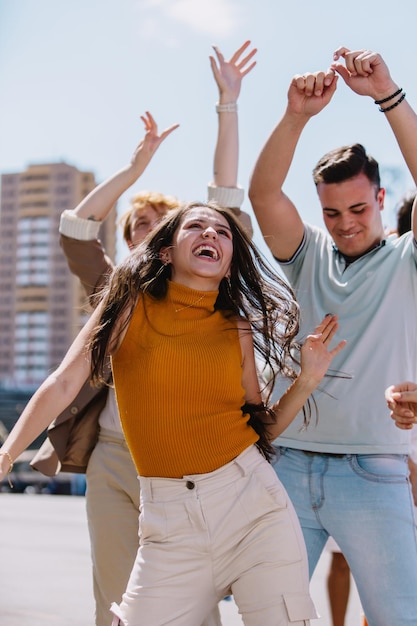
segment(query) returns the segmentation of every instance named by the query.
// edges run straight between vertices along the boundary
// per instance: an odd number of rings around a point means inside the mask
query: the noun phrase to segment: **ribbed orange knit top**
[[[242,356],[236,324],[214,308],[218,292],[197,291],[170,281],[167,297],[160,302],[145,294],[140,297],[122,344],[112,359],[114,382],[122,427],[139,475],[178,478],[186,475],[210,472],[229,462],[259,438],[247,422],[249,417],[240,411],[246,398],[242,383]]]

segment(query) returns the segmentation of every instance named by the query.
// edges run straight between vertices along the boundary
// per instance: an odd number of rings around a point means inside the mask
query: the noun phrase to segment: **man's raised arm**
[[[385,116],[393,131],[400,149],[416,185],[417,185],[417,115],[406,99],[405,91],[392,79],[389,69],[380,54],[370,50],[351,50],[345,47],[341,47],[334,52],[334,62],[331,68],[339,74],[347,85],[357,94],[372,97],[380,112]],[[417,226],[415,218],[412,225],[414,236],[417,240]]]
[[[311,117],[319,113],[330,101],[336,89],[337,78],[332,70],[293,76],[288,93],[288,103],[285,113],[264,146],[255,165],[249,189],[249,196],[257,219],[266,242],[275,257],[282,260],[290,259],[301,243],[304,231],[303,222],[295,206],[282,190],[283,185],[288,173],[301,133]]]

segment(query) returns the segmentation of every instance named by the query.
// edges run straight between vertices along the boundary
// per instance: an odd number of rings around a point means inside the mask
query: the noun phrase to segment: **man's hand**
[[[335,92],[338,78],[332,68],[325,71],[320,71],[313,73],[305,73],[301,75],[295,75],[291,82],[288,93],[288,111],[292,113],[304,115],[310,117],[317,114],[329,103]]]
[[[381,55],[373,51],[367,50],[357,50],[353,51],[343,46],[335,51],[333,55],[334,61],[331,66],[333,70],[339,74],[347,85],[357,94],[369,96],[376,100],[381,100],[391,95],[397,91],[398,86],[392,79],[388,68]],[[344,63],[338,61],[343,58]]]
[[[388,387],[385,391],[385,396],[387,405],[391,412],[391,416],[398,428],[405,429],[411,429],[417,421],[417,384],[410,382],[404,382],[399,384]]]

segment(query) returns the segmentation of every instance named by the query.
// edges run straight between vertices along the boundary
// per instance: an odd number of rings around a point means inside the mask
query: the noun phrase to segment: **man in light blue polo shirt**
[[[417,624],[417,544],[408,474],[409,432],[396,428],[385,402],[384,391],[394,381],[417,380],[417,279],[416,216],[413,222],[413,232],[399,237],[385,237],[381,214],[384,204],[385,191],[380,184],[378,164],[359,143],[342,147],[325,155],[314,169],[314,178],[327,231],[304,223],[295,206],[282,190],[300,135],[311,117],[322,111],[333,97],[339,76],[357,94],[372,97],[392,128],[409,169],[417,185],[417,116],[405,98],[405,93],[391,77],[387,66],[379,54],[366,50],[353,51],[343,47],[334,52],[334,61],[330,70],[294,76],[290,86],[286,111],[261,152],[252,176],[250,196],[255,213],[266,241],[294,289],[301,308],[300,340],[327,313],[339,315],[339,337],[347,340],[347,346],[332,362],[332,370],[314,396],[317,408],[306,428],[301,413],[277,441],[278,451],[275,468],[299,514],[307,546],[312,574],[329,535],[334,537],[348,561],[370,626],[409,626]]]

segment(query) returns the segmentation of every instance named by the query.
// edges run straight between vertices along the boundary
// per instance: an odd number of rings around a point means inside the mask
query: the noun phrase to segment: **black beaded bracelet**
[[[397,96],[402,92],[402,88],[399,88],[396,92],[389,96],[383,99],[377,101],[376,99],[374,102],[375,104],[379,105],[389,101],[390,100]]]
[[[379,111],[385,113],[393,109],[397,106],[405,99],[406,95],[406,94],[404,91],[403,93],[399,99],[393,104],[390,106],[385,108],[379,107]]]

